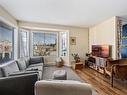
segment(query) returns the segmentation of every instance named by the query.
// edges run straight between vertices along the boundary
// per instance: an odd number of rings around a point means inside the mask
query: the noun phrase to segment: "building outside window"
[[[8,61],[13,59],[14,57],[14,28],[7,25],[2,22],[0,22],[0,64]]]
[[[57,42],[58,39],[57,34],[56,32],[46,32],[40,31],[42,32],[35,31],[37,32],[33,32],[33,37],[32,35],[33,39],[33,44],[32,42],[33,46],[33,56],[57,56],[58,55]]]

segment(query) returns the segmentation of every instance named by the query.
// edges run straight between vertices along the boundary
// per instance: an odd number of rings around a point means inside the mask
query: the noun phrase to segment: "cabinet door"
[[[106,61],[106,59],[102,58],[100,58],[100,67],[104,67],[106,65],[104,65]]]
[[[96,66],[100,66],[100,58],[97,57],[96,60]]]

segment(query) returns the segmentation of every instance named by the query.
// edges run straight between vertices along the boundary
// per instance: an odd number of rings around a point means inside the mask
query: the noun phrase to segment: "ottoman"
[[[57,70],[55,71],[54,71],[53,75],[53,79],[56,80],[66,80],[67,78],[67,72],[64,70]]]

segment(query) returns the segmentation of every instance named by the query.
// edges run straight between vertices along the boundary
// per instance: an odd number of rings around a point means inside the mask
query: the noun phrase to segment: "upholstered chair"
[[[59,80],[47,81],[43,80],[41,81],[37,81],[35,85],[35,95],[92,95],[92,89],[90,85],[86,83],[82,83],[78,81],[64,80]]]

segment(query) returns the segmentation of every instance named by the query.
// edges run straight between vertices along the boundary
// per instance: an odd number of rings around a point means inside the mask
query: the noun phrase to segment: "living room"
[[[126,88],[127,90],[126,82],[125,78],[126,74],[121,74],[122,79],[114,76],[120,73],[110,72],[114,69],[110,66],[111,70],[107,69],[107,64],[114,64],[123,63],[124,66],[122,70],[126,70],[126,60],[127,56],[126,43],[126,27],[127,23],[126,16],[126,9],[127,9],[125,0],[117,1],[114,0],[110,1],[92,1],[88,0],[84,1],[80,0],[81,1],[56,1],[58,0],[50,1],[38,0],[34,1],[16,0],[11,1],[7,0],[2,0],[0,1],[0,86],[0,95],[6,95],[10,92],[10,95],[15,95],[24,92],[24,95],[38,95],[44,95],[45,91],[39,92],[36,86],[41,84],[39,80],[50,80],[54,79],[59,76],[59,72],[65,75],[59,78],[63,80],[68,80],[79,81],[91,90],[91,92],[85,89],[77,91],[78,94],[74,93],[72,95],[126,95],[127,93]],[[28,86],[31,83],[25,84],[27,78],[29,81],[33,76],[34,82],[32,79],[32,86]],[[60,93],[55,90],[54,94],[52,93],[46,95],[57,95]],[[24,89],[28,87],[32,87],[28,94],[26,89]],[[25,85],[18,84],[20,80],[25,82],[21,83]],[[108,48],[107,51],[103,50],[104,47]],[[94,61],[91,65],[91,59],[92,57]],[[62,67],[56,66],[62,64]],[[117,65],[114,65],[114,68],[117,68]],[[49,81],[52,84],[56,82]],[[57,84],[62,83],[59,80]],[[14,84],[22,86],[20,87],[14,85]],[[81,91],[87,93],[78,93]],[[13,64],[14,68],[9,64]],[[5,72],[3,76],[1,72]],[[80,84],[76,86],[80,88]],[[15,86],[12,90],[11,86]],[[66,85],[64,89],[66,93]],[[17,88],[17,92],[13,91]],[[16,84],[12,82],[17,81]],[[64,85],[69,84],[65,82]],[[71,84],[72,89],[78,89],[72,87]],[[24,77],[27,77],[25,81]],[[69,94],[63,94],[66,95],[71,95]],[[23,76],[23,80],[21,76]],[[37,83],[35,86],[35,82]],[[38,75],[39,77],[35,76]],[[6,85],[9,84],[10,86]],[[25,87],[23,86],[28,85]],[[119,61],[122,60],[122,62]],[[29,77],[27,75],[28,73]]]

